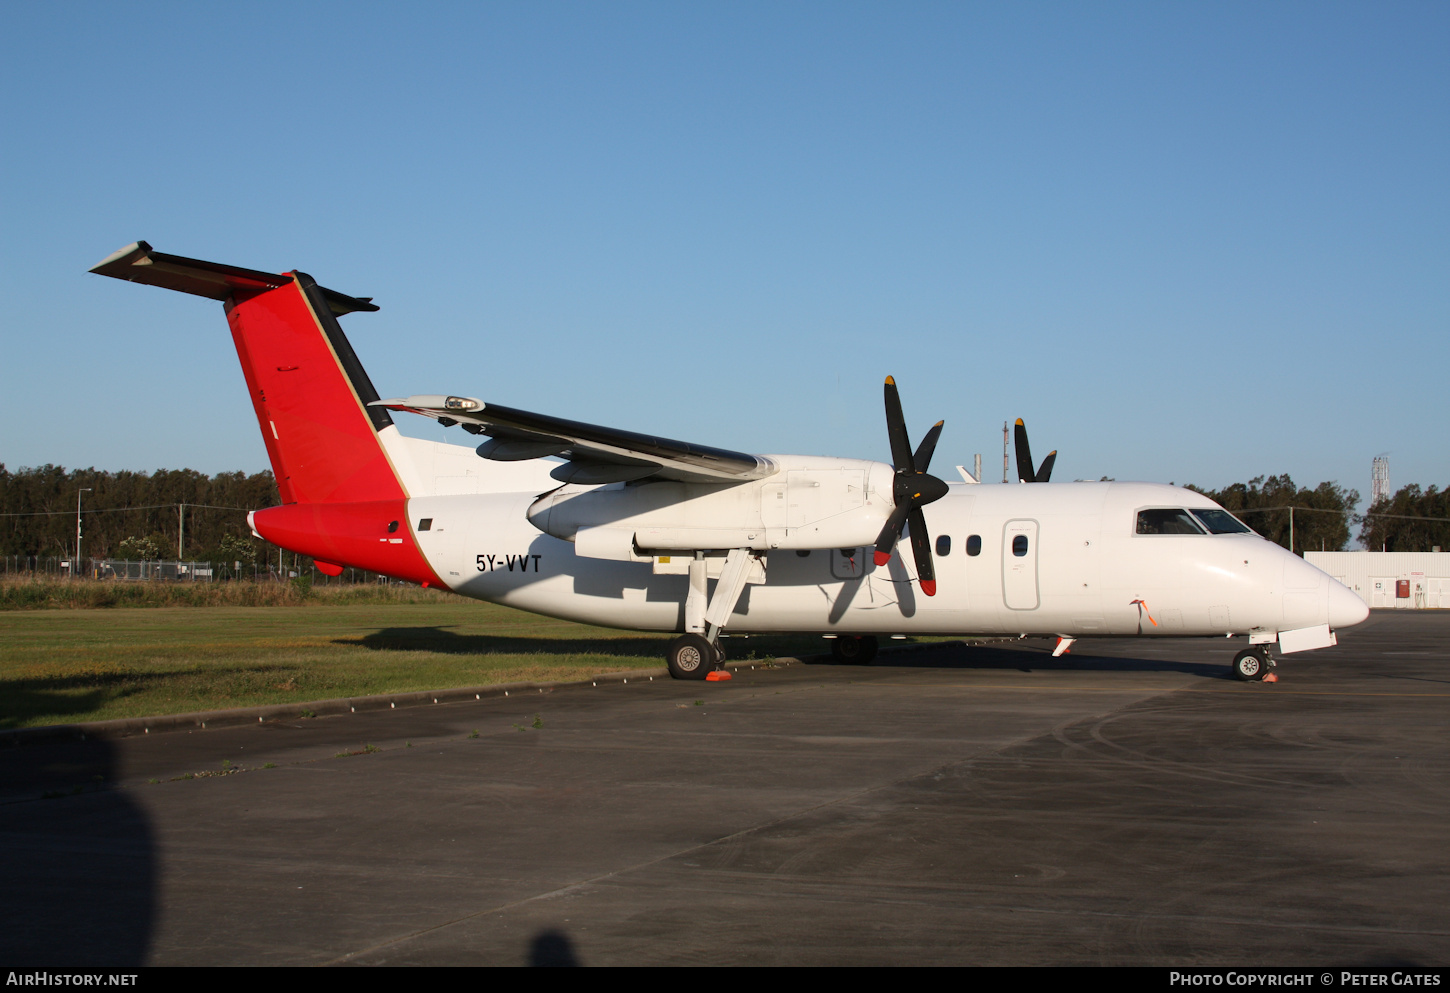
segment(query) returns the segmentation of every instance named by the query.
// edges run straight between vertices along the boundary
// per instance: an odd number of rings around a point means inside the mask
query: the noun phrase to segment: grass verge
[[[661,666],[670,634],[630,632],[591,627],[422,590],[427,600],[354,604],[319,602],[303,610],[288,606],[0,611],[0,729],[357,696],[512,682],[581,679],[602,673]],[[803,637],[727,641],[730,657],[764,657],[824,650],[820,638]]]
[[[450,593],[410,586],[369,584],[315,584],[307,578],[283,582],[256,582],[252,581],[202,582],[87,580],[63,580],[27,577],[0,577],[0,611],[62,609],[100,609],[118,607],[193,607],[332,606],[358,604],[442,603],[454,599]]]

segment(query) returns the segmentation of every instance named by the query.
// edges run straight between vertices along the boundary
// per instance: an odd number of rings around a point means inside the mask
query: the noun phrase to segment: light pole
[[[78,574],[81,568],[81,540],[82,536],[81,513],[81,495],[85,492],[91,492],[93,488],[79,488],[77,494],[76,527],[77,553],[75,567],[72,573],[72,579]]]

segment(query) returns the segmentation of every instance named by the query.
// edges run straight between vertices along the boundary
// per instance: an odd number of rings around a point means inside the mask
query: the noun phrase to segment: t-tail
[[[341,328],[337,317],[356,311],[378,311],[370,298],[351,297],[319,286],[312,277],[298,271],[275,274],[159,253],[143,240],[113,254],[90,271],[222,301],[283,505],[250,514],[252,530],[270,542],[313,558],[321,572],[335,576],[347,565],[430,585],[443,585],[424,557],[408,524],[408,487],[384,440],[398,433],[386,408],[368,406],[378,395]]]

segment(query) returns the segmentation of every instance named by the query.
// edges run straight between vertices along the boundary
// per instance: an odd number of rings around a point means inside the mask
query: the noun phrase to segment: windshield
[[[1140,535],[1190,534],[1197,535],[1203,533],[1187,510],[1176,509],[1149,509],[1138,512],[1137,518],[1136,533]]]
[[[1251,529],[1238,520],[1225,510],[1217,509],[1207,509],[1205,510],[1194,510],[1193,513],[1212,534],[1253,533]]]

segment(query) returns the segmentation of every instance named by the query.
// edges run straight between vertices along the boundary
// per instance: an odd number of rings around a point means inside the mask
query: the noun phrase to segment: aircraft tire
[[[1261,681],[1270,670],[1266,655],[1260,649],[1247,649],[1238,653],[1233,660],[1233,672],[1236,678],[1243,681]]]
[[[704,680],[709,672],[713,670],[721,658],[721,653],[705,638],[696,634],[684,634],[671,642],[668,648],[666,659],[671,678],[686,680]]]
[[[877,654],[879,645],[877,638],[873,636],[840,636],[831,642],[831,652],[836,661],[844,664],[869,665]]]

